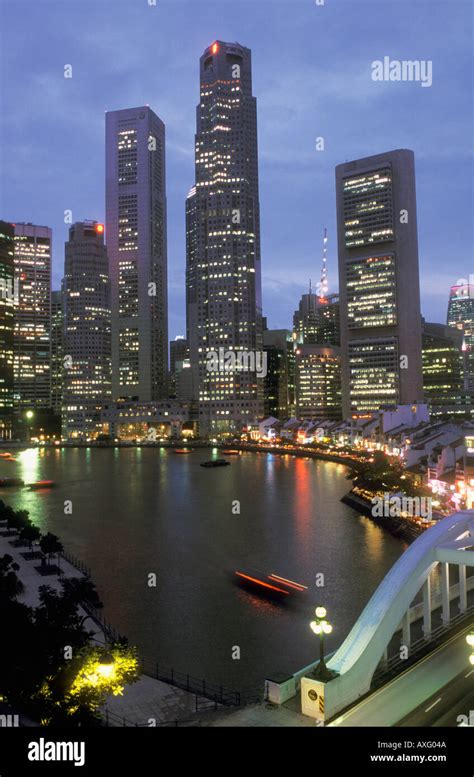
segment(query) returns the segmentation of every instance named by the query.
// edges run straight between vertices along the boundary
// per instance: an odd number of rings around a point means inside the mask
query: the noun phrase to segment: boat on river
[[[32,490],[37,490],[50,488],[56,486],[55,481],[49,480],[43,480],[39,481],[28,484],[28,487]]]
[[[249,568],[237,568],[234,573],[234,582],[241,587],[264,596],[281,601],[286,601],[293,597],[305,594],[308,590],[307,586],[292,580],[290,580],[274,573],[268,574],[262,573],[257,570]]]
[[[230,462],[227,461],[223,459],[214,459],[212,460],[200,463],[200,467],[212,468],[228,466],[230,466]]]
[[[24,485],[24,481],[20,478],[16,478],[4,477],[5,478],[0,478],[0,487],[7,487],[22,486]]]

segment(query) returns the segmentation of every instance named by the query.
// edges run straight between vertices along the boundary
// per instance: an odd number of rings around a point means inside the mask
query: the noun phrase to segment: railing
[[[474,605],[470,605],[465,611],[452,617],[448,625],[441,624],[433,629],[428,637],[424,636],[413,642],[409,647],[409,654],[407,659],[402,659],[396,654],[380,664],[373,675],[372,684],[377,684],[388,676],[395,676],[400,668],[406,668],[411,664],[411,660],[420,656],[427,647],[431,649],[435,646],[440,644],[444,641],[443,638],[449,635],[450,628],[459,624],[470,617],[474,612]]]
[[[80,604],[80,605],[90,618],[99,626],[107,640],[110,642],[127,641],[127,638],[119,632],[109,623],[105,619],[101,611],[89,602],[84,600]]]
[[[161,727],[197,726],[201,726],[201,719],[194,719],[163,721],[159,721],[151,717],[145,722],[133,722],[125,717],[112,712],[105,708],[102,714],[102,725],[108,727],[112,726],[117,727],[144,727],[148,728]],[[150,719],[155,721],[153,725],[150,724]]]
[[[87,566],[81,561],[74,556],[69,551],[63,550],[58,555],[59,558],[62,558],[69,563],[79,571],[87,577],[91,577],[91,569]]]
[[[228,689],[223,686],[206,681],[161,665],[157,662],[153,668],[145,664],[143,671],[149,676],[161,681],[225,706],[241,706],[254,703],[260,703],[263,699],[263,689],[250,689],[242,692]]]

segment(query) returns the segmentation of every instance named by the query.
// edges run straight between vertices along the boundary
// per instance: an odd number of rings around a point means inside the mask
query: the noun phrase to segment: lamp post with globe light
[[[313,675],[319,680],[326,681],[330,679],[335,675],[326,667],[324,659],[324,634],[329,635],[333,629],[332,625],[326,620],[327,611],[324,606],[316,606],[315,611],[316,619],[310,623],[310,627],[315,634],[319,636],[320,640],[320,658],[318,666]]]
[[[31,410],[27,410],[25,414],[27,422],[27,442],[29,445],[31,438],[31,422],[34,416],[34,412]]]
[[[470,664],[474,666],[474,630],[471,630],[469,634],[466,637],[466,641],[468,645],[469,645],[471,649],[471,653],[469,657]]]

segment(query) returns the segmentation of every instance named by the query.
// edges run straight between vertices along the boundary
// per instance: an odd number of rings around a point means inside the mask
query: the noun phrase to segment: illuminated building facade
[[[464,278],[451,288],[448,306],[447,319],[448,326],[458,328],[463,334],[463,351],[465,360],[466,380],[466,389],[472,394],[474,394],[474,275],[470,275],[468,280]]]
[[[414,154],[408,150],[397,150],[339,165],[336,171],[342,370],[343,408],[344,416],[373,411],[386,404],[410,404],[422,400],[421,323],[419,282]]]
[[[291,330],[279,329],[277,330],[263,330],[263,348],[266,355],[266,375],[264,379],[264,417],[272,416],[277,419],[282,420],[294,416],[296,411],[295,404],[295,345]]]
[[[113,374],[112,393],[114,398],[135,397],[144,402],[166,397],[168,372],[167,289],[166,187],[165,180],[165,126],[159,117],[147,106],[110,112],[106,113],[106,208],[107,250],[110,268],[112,323],[112,356]]]
[[[310,288],[309,293],[302,295],[298,310],[294,312],[293,323],[294,332],[298,342],[302,344],[325,344],[340,345],[340,328],[339,295],[333,294],[322,297],[316,294],[312,293]]]
[[[174,341],[170,341],[170,367],[169,396],[181,400],[191,400],[193,396],[192,373],[189,352],[189,347],[188,342],[183,336],[177,336]]]
[[[107,256],[104,241],[104,227],[93,220],[73,224],[69,231],[69,239],[65,245],[65,266],[63,282],[64,320],[63,362],[62,436],[67,439],[90,437],[100,432],[100,412],[102,404],[111,400],[111,334],[110,293]]]
[[[187,263],[187,334],[199,408],[200,429],[203,433],[232,431],[239,428],[263,413],[263,382],[252,369],[209,370],[206,354],[223,348],[236,354],[244,352],[262,355],[262,334],[256,100],[252,95],[251,51],[239,44],[217,41],[206,49],[200,60],[200,102],[197,108],[197,130],[195,138],[195,182],[186,199]]]
[[[4,221],[0,221],[0,440],[11,439],[13,414],[13,353],[15,288],[14,283],[14,230],[13,225]]]
[[[474,410],[474,405],[471,405],[471,398],[465,389],[463,338],[462,332],[449,326],[440,324],[423,322],[422,340],[423,386],[425,400],[430,406],[431,417],[435,417],[440,415],[461,416],[469,415],[470,411]]]
[[[341,364],[340,349],[336,346],[301,345],[295,350],[296,398],[296,413],[298,418],[304,420],[312,420],[323,419],[338,420],[342,418],[341,394]]]
[[[17,222],[14,226],[14,255],[15,275],[18,291],[18,302],[15,306],[14,352],[14,407],[16,412],[22,415],[24,411],[51,408],[51,379],[50,368],[51,346],[51,286],[52,230],[47,227]]]
[[[62,403],[63,360],[63,323],[62,294],[62,290],[53,290],[51,297],[51,406],[54,413],[59,416],[61,415]]]

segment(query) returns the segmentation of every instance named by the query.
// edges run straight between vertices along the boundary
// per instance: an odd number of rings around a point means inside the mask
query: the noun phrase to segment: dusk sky
[[[156,7],[143,0],[34,0],[2,0],[0,21],[3,55],[1,82],[1,129],[2,161],[0,218],[50,226],[53,230],[54,288],[60,288],[68,226],[64,222],[64,210],[71,208],[74,220],[105,218],[104,111],[149,104],[166,124],[170,338],[185,333],[184,281],[185,261],[184,201],[194,179],[195,110],[199,97],[199,56],[216,39],[239,42],[253,50],[253,95],[257,96],[264,312],[270,327],[291,327],[292,315],[311,277],[315,283],[320,275],[323,230],[328,227],[329,291],[337,291],[334,165],[400,147],[415,151],[422,310],[427,320],[445,321],[449,285],[473,271],[473,145],[474,141],[472,61],[473,7],[471,0],[375,0],[371,2],[328,0],[320,7],[312,0],[156,0]],[[428,88],[416,82],[374,82],[371,77],[371,62],[385,58],[403,60],[432,60],[433,84]],[[316,151],[316,137],[324,137],[325,151]],[[64,65],[72,64],[72,79],[64,79]]]

